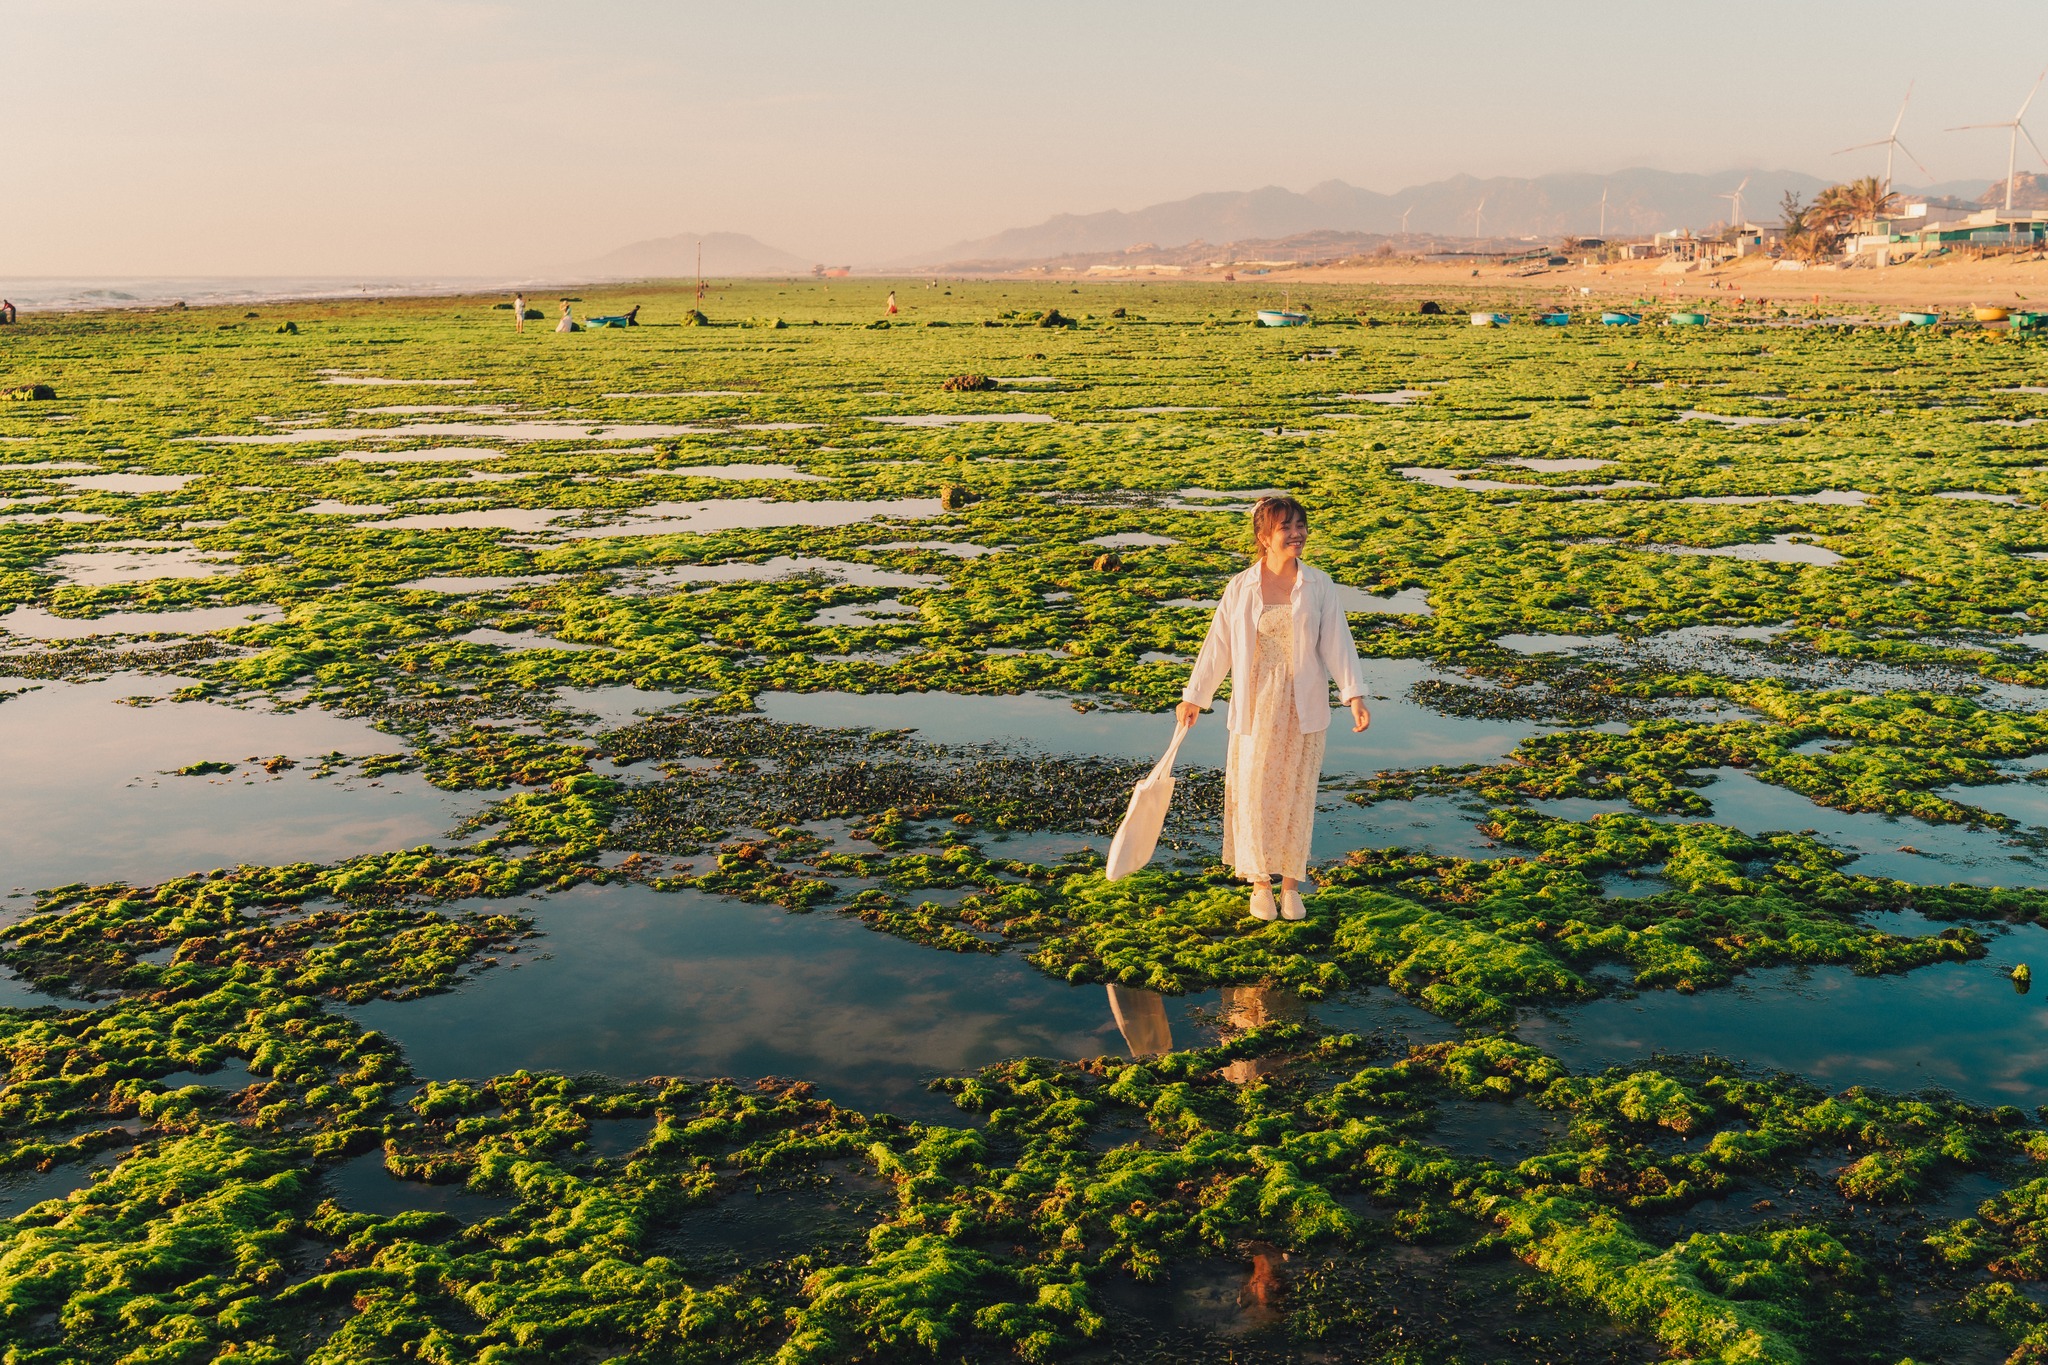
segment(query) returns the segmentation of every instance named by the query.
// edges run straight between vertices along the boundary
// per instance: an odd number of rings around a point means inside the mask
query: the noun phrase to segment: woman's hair
[[[1308,515],[1302,504],[1291,496],[1278,495],[1261,497],[1251,511],[1254,555],[1261,553],[1264,538],[1276,527],[1298,520],[1306,527],[1308,523]]]

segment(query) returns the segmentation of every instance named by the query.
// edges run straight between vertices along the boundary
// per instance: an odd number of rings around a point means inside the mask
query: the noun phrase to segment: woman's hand
[[[1178,725],[1182,727],[1193,727],[1201,713],[1201,708],[1190,702],[1182,701],[1176,707],[1175,712]]]
[[[1366,730],[1371,722],[1370,714],[1363,699],[1358,696],[1350,699],[1348,704],[1352,714],[1354,733],[1360,733]]]

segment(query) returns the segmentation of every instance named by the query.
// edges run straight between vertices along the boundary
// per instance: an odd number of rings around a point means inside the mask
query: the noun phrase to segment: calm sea
[[[0,277],[0,297],[12,301],[21,312],[165,306],[181,301],[190,306],[262,303],[297,299],[412,296],[508,290],[537,282],[484,277],[276,277],[144,276],[136,277]]]

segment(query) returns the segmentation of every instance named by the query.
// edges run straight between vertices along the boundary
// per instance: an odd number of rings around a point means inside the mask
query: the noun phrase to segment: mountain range
[[[1639,236],[1680,227],[1700,229],[1729,220],[1738,186],[1743,216],[1754,223],[1777,221],[1781,197],[1789,192],[1809,199],[1833,181],[1799,171],[1739,168],[1708,175],[1637,168],[1605,174],[1559,173],[1530,178],[1457,176],[1385,194],[1330,179],[1301,193],[1277,186],[1200,194],[1135,210],[1056,215],[1040,223],[900,256],[873,269],[916,271],[1007,267],[1048,262],[1084,266],[1092,259],[1145,254],[1162,261],[1197,261],[1215,253],[1203,248],[1291,242],[1322,255],[1357,248],[1360,238],[1482,239],[1487,249],[1501,249],[1519,240],[1601,235],[1614,236]],[[687,233],[630,243],[573,269],[587,279],[687,278],[697,271],[699,243],[706,276],[808,275],[813,263],[741,233]],[[1905,192],[1979,203],[1987,193],[1985,181],[1945,182]],[[2031,200],[2037,187],[2015,182]]]
[[[1788,191],[1809,199],[1832,181],[1797,171],[1742,168],[1708,175],[1633,168],[1608,174],[1554,174],[1530,178],[1457,176],[1385,195],[1332,179],[1300,193],[1274,185],[1247,191],[1211,192],[1136,210],[1057,215],[1041,223],[949,245],[899,262],[928,268],[1027,262],[1143,249],[1289,238],[1312,232],[1395,234],[1497,239],[1600,235],[1604,193],[1606,234],[1635,236],[1681,227],[1702,228],[1731,219],[1732,201],[1724,196],[1742,186],[1742,216],[1755,222],[1776,221],[1782,196]],[[1915,193],[1958,195],[1974,200],[1985,191],[1982,180],[1934,185]]]
[[[701,243],[703,274],[712,277],[808,274],[813,263],[739,233],[718,232],[701,234],[689,233],[634,242],[572,268],[573,275],[589,279],[691,278],[699,268],[698,251]]]

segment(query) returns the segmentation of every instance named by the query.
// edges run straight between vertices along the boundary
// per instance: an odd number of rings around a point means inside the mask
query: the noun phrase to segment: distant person
[[[576,331],[577,327],[572,318],[571,303],[565,299],[561,305],[561,313],[555,331],[559,333],[567,333]]]
[[[898,314],[899,310],[895,293],[892,289],[888,294],[885,312],[887,316],[893,316]]]
[[[523,293],[515,293],[514,305],[515,321],[515,332],[523,332],[525,317],[527,306]]]
[[[0,300],[0,325],[11,325],[15,323],[17,315],[16,307],[8,300]]]
[[[1180,726],[1193,726],[1227,675],[1231,678],[1223,840],[1223,859],[1253,888],[1248,913],[1261,920],[1306,918],[1298,883],[1305,878],[1327,733],[1332,720],[1327,695],[1332,679],[1351,714],[1355,734],[1370,726],[1364,678],[1342,602],[1329,575],[1300,562],[1308,533],[1307,510],[1291,496],[1260,497],[1251,514],[1256,562],[1228,582],[1176,711]],[[1270,881],[1278,873],[1284,891],[1277,907]]]

